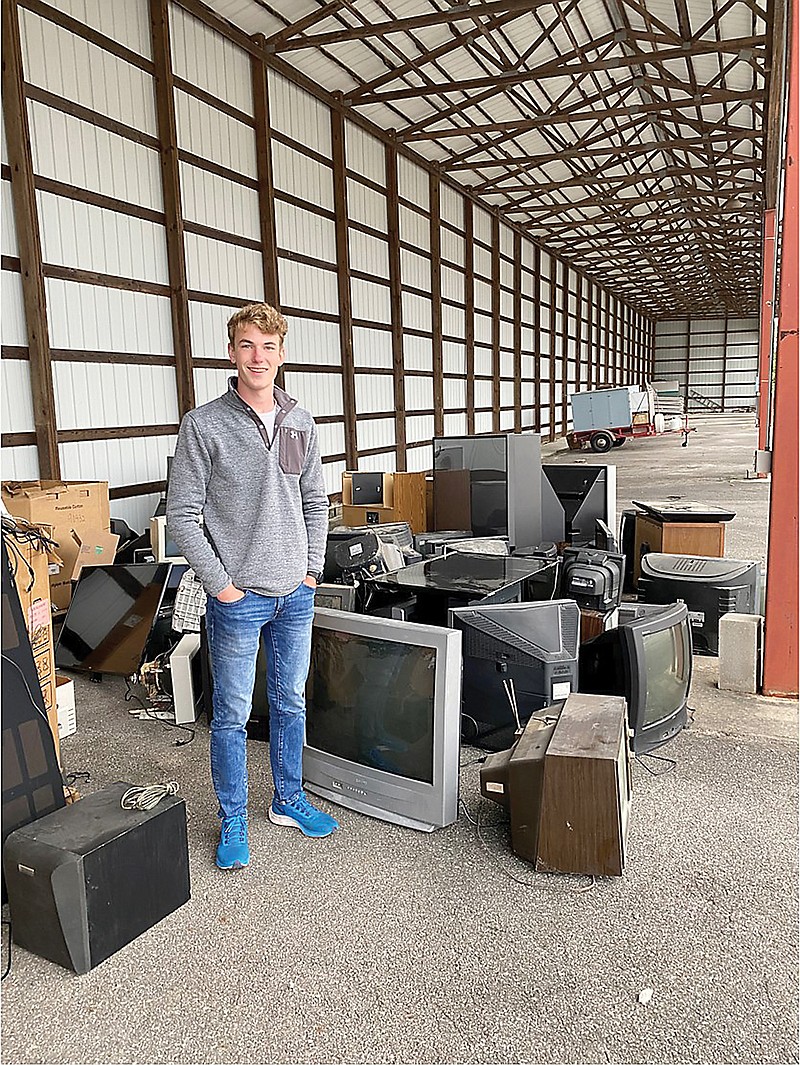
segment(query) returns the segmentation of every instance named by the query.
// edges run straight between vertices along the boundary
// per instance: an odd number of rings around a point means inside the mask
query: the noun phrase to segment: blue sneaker
[[[339,827],[335,819],[312,805],[302,790],[295,799],[290,802],[281,803],[275,796],[270,806],[268,812],[269,819],[273,824],[299,828],[304,835],[309,837],[320,838],[328,836]]]
[[[223,818],[221,826],[220,841],[216,853],[216,865],[223,870],[235,870],[248,866],[250,858],[248,842],[248,831],[247,820],[244,814]]]

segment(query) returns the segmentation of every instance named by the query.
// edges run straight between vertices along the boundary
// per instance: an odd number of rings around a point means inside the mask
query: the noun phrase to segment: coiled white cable
[[[145,786],[135,786],[128,789],[123,795],[120,801],[121,807],[125,809],[146,810],[153,809],[165,796],[177,794],[180,785],[175,781],[171,781],[165,784],[153,784]]]

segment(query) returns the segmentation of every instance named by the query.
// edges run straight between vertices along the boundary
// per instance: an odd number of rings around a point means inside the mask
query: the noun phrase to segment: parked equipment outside
[[[566,435],[570,449],[580,449],[588,444],[596,453],[606,453],[613,447],[620,447],[630,438],[659,435],[671,432],[682,432],[684,436],[682,446],[687,446],[689,431],[687,415],[683,411],[677,412],[674,407],[666,411],[662,409],[658,391],[648,383],[643,390],[636,386],[610,387],[572,394],[573,431]]]

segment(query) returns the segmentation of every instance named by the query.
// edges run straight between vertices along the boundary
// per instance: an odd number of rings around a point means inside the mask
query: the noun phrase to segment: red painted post
[[[764,211],[763,226],[763,257],[759,354],[757,420],[758,418],[758,449],[764,451],[768,445],[769,413],[771,402],[770,387],[772,360],[772,336],[773,308],[775,297],[776,264],[775,253],[775,209]]]

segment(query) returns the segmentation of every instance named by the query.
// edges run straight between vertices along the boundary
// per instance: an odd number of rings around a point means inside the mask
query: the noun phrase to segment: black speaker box
[[[169,795],[149,811],[121,809],[120,798],[131,785],[119,782],[12,832],[5,843],[3,861],[10,906],[14,941],[29,951],[81,974],[99,964],[187,901],[190,895],[185,802]]]

